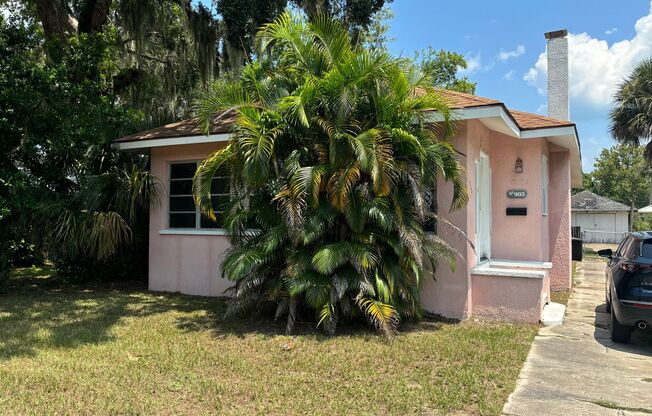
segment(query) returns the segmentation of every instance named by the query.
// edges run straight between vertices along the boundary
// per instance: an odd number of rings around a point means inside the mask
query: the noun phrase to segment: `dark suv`
[[[615,253],[610,249],[599,250],[598,254],[609,259],[606,271],[606,283],[605,287],[607,312],[611,312],[611,339],[616,342],[629,342],[632,330],[636,327],[642,330],[646,329],[652,322],[652,231],[630,233],[620,244]]]

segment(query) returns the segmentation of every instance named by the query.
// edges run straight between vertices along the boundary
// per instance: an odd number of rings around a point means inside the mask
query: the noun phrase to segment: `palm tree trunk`
[[[291,298],[290,296],[289,304],[288,317],[286,329],[286,334],[289,335],[292,333],[296,318],[297,302],[296,298],[293,295]]]

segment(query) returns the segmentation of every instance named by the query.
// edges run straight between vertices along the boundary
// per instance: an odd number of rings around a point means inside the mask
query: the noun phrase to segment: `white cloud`
[[[469,74],[477,71],[482,69],[482,62],[480,53],[473,55],[468,54],[465,58],[467,64],[467,68],[460,70],[460,72]]]
[[[503,75],[503,79],[504,79],[508,81],[512,81],[514,78],[514,74],[515,76],[516,72],[515,70],[511,70],[509,71]]]
[[[616,27],[609,29],[604,32],[607,35],[615,34],[618,30],[618,28]]]
[[[466,70],[471,73],[476,71],[482,68],[482,66],[481,57],[479,53],[473,56],[472,56],[467,59],[467,66]]]
[[[515,50],[509,51],[501,51],[498,55],[498,59],[502,61],[505,61],[509,59],[518,57],[524,54],[525,52],[525,47],[522,45],[518,45]]]
[[[464,57],[467,63],[467,68],[459,71],[461,74],[465,74],[467,75],[472,73],[481,71],[485,72],[491,70],[495,66],[495,60],[485,64],[479,52],[473,55],[470,51]]]
[[[544,115],[547,115],[547,110],[548,108],[547,103],[543,103],[545,104],[542,104],[537,108],[536,113]]]
[[[571,113],[584,118],[594,118],[603,116],[605,111],[610,105],[615,91],[618,85],[630,72],[635,65],[652,54],[652,6],[650,13],[637,21],[635,25],[635,34],[633,38],[609,44],[606,40],[594,38],[587,33],[569,34],[570,95],[572,100]],[[547,61],[546,52],[539,54],[537,62],[524,74],[524,80],[538,89],[540,95],[545,95],[547,74]]]

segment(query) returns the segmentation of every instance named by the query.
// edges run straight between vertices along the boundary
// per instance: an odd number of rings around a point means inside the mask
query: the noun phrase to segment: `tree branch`
[[[110,7],[112,0],[86,0],[81,10],[79,22],[79,33],[93,33],[100,32],[107,20]]]
[[[59,39],[62,43],[66,43],[69,36],[73,34],[77,33],[78,23],[76,19],[66,4],[61,0],[32,0],[35,4],[46,37]]]

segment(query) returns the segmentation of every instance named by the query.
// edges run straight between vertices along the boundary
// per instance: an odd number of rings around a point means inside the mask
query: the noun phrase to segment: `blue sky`
[[[476,94],[501,100],[510,107],[524,111],[546,114],[546,97],[545,32],[565,28],[569,31],[569,49],[571,73],[571,117],[577,124],[581,140],[584,171],[590,171],[600,150],[613,144],[608,132],[608,114],[612,95],[617,85],[630,71],[635,64],[652,55],[652,17],[650,0],[571,0],[525,1],[510,0],[482,1],[461,0],[450,2],[427,0],[395,0],[388,5],[396,14],[391,23],[391,34],[395,39],[389,46],[394,55],[413,56],[414,51],[431,45],[435,48],[455,51],[465,56],[470,65],[465,74],[478,83]]]
[[[569,30],[569,49],[571,73],[571,117],[577,124],[581,140],[584,171],[590,171],[600,150],[613,144],[608,131],[608,113],[613,90],[634,65],[652,54],[652,20],[650,0],[597,1],[593,0],[519,1],[465,1],[447,2],[420,0],[396,0],[389,5],[396,15],[391,24],[391,34],[395,39],[389,49],[396,55],[412,56],[414,51],[429,46],[455,51],[465,56],[470,64],[467,76],[478,83],[476,94],[504,101],[508,107],[543,114],[547,112],[545,91],[546,77],[544,32],[565,28]]]

